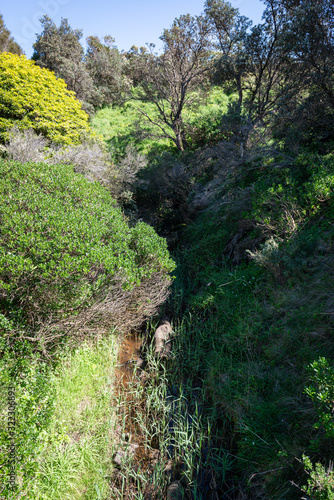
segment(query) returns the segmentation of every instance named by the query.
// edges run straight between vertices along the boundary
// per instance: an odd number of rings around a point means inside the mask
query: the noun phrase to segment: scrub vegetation
[[[206,0],[201,16],[182,15],[162,34],[163,48],[159,55],[153,48],[133,47],[127,52],[119,52],[112,37],[89,37],[86,54],[80,44],[82,33],[63,20],[58,28],[50,18],[42,18],[42,30],[34,45],[33,63],[22,56],[4,26],[0,58],[0,130],[1,134],[0,187],[0,317],[1,417],[7,419],[9,387],[16,397],[16,491],[9,490],[11,437],[5,425],[0,431],[1,498],[170,499],[207,500],[329,500],[334,498],[333,452],[334,448],[334,346],[333,342],[334,196],[333,5],[329,0],[305,1],[266,0],[262,23],[255,26],[226,1]],[[133,352],[125,368],[131,379],[120,384],[117,360],[122,358],[122,335],[142,336],[141,353]],[[172,332],[163,351],[156,352],[155,340],[158,325],[170,323]],[[72,112],[58,120],[55,101],[70,103]],[[27,110],[20,100],[27,88],[34,103]]]

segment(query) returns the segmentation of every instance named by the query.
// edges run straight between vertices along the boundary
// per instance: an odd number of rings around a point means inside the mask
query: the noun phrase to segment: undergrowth
[[[110,490],[111,460],[115,445],[115,425],[116,421],[114,401],[115,381],[115,370],[118,348],[116,335],[112,334],[109,338],[101,339],[93,344],[85,343],[74,353],[63,354],[61,362],[55,374],[55,392],[54,412],[51,426],[40,438],[44,443],[44,448],[38,460],[39,464],[32,490],[31,498],[60,499],[89,499],[106,498]]]
[[[279,171],[267,166],[252,173],[253,164],[245,164],[234,182],[216,193],[216,203],[188,224],[174,253],[177,266],[172,293],[164,308],[173,318],[173,357],[160,361],[149,353],[146,367],[139,381],[133,380],[130,401],[124,403],[124,421],[132,421],[148,456],[155,450],[159,452],[158,459],[134,461],[130,457],[121,473],[122,495],[126,498],[164,498],[169,483],[177,481],[180,498],[195,499],[228,498],[299,499],[304,494],[316,499],[333,498],[331,458],[333,453],[332,414],[333,345],[331,338],[333,327],[333,213],[332,156],[322,157],[304,153]],[[227,197],[229,189],[233,191],[228,203],[219,203],[221,197]],[[157,324],[151,324],[151,334]]]
[[[151,159],[165,151],[176,151],[171,140],[159,137],[160,129],[143,118],[139,110],[141,109],[153,120],[157,121],[158,113],[153,103],[133,99],[123,105],[104,108],[98,111],[92,119],[92,128],[97,134],[102,136],[109,146],[113,155],[114,161],[118,162],[124,155],[126,147],[130,144],[136,147],[141,154],[147,154]],[[222,112],[226,113],[229,103],[234,101],[234,94],[230,98],[218,88],[213,87],[205,98],[201,98],[196,108],[184,111],[184,119],[186,126],[187,139],[190,148],[196,148],[203,145],[220,140],[226,135],[220,126]],[[199,97],[195,91],[195,98]]]
[[[103,338],[87,341],[75,350],[64,348],[57,361],[53,366],[42,361],[30,349],[30,357],[22,345],[21,361],[16,363],[9,351],[8,358],[12,366],[12,373],[7,371],[6,355],[1,361],[1,415],[5,422],[8,409],[6,404],[8,386],[14,387],[16,403],[15,453],[16,489],[9,489],[6,479],[9,475],[7,458],[9,439],[7,426],[2,427],[0,437],[1,463],[2,467],[1,498],[22,498],[43,500],[84,498],[88,499],[105,498],[109,491],[111,468],[111,459],[115,443],[116,410],[114,405],[115,373],[118,349],[117,337],[114,333]]]
[[[173,368],[191,386],[200,386],[204,406],[216,408],[218,416],[212,420],[212,434],[218,434],[223,445],[235,459],[233,463],[234,480],[241,480],[252,498],[259,494],[269,498],[299,498],[300,492],[292,483],[304,484],[305,478],[301,461],[303,454],[328,465],[333,452],[330,417],[332,409],[330,367],[334,352],[331,340],[334,289],[332,275],[334,258],[332,245],[334,234],[331,222],[333,213],[331,170],[333,162],[332,156],[315,158],[306,155],[298,158],[292,168],[273,176],[266,170],[254,177],[245,174],[240,188],[253,190],[252,209],[246,211],[235,197],[234,205],[208,211],[191,223],[186,230],[177,255],[178,273],[169,307],[183,320],[174,332],[180,343],[178,359]],[[233,255],[243,249],[243,260],[238,266],[233,265]],[[326,374],[318,368],[322,357],[329,360]],[[253,251],[246,251],[254,241],[261,241]]]

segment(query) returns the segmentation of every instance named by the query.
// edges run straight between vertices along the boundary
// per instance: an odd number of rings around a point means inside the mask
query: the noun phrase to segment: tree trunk
[[[178,127],[173,127],[173,129],[175,136],[175,143],[179,151],[184,151],[184,142],[182,136],[182,132],[180,128]]]
[[[236,78],[237,90],[239,95],[238,104],[239,110],[241,110],[241,108],[243,100],[243,93],[241,81],[241,75],[237,73]]]

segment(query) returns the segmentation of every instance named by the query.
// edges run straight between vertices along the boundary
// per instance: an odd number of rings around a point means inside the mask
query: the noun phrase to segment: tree
[[[17,126],[21,129],[33,128],[36,132],[41,134],[55,142],[67,144],[79,143],[81,134],[89,132],[88,115],[82,110],[80,101],[75,98],[75,94],[67,89],[66,83],[61,79],[57,78],[53,73],[36,65],[33,61],[28,60],[24,55],[20,56],[8,53],[0,53],[0,138],[3,142],[9,139],[9,132],[12,127]]]
[[[64,79],[68,86],[69,90],[74,91],[78,99],[85,103],[91,102],[94,91],[93,81],[84,63],[84,50],[80,42],[82,35],[82,31],[77,29],[73,30],[70,26],[67,19],[61,19],[59,29],[49,17],[45,15],[41,20],[43,30],[41,34],[37,36],[37,41],[33,44],[34,50],[32,58],[39,66],[54,71],[55,75]]]
[[[250,122],[254,124],[261,123],[274,109],[279,102],[289,90],[289,83],[287,77],[288,73],[287,68],[290,67],[290,62],[286,48],[282,42],[282,38],[284,31],[284,17],[279,9],[276,9],[273,1],[269,0],[267,8],[263,15],[264,22],[253,27],[245,39],[245,51],[248,62],[247,76],[245,80],[246,97],[245,104]]]
[[[87,38],[88,47],[85,59],[86,67],[93,81],[96,91],[95,99],[93,105],[98,106],[109,105],[120,100],[122,93],[128,90],[129,85],[127,80],[123,75],[123,67],[125,63],[125,58],[121,56],[115,44],[115,40],[110,36],[104,37],[103,42],[96,36],[91,36]]]
[[[258,126],[268,125],[268,119],[273,116],[283,99],[291,90],[293,83],[288,77],[291,64],[286,47],[282,42],[284,30],[284,17],[282,9],[276,7],[275,0],[268,0],[262,23],[252,27],[250,22],[228,3],[221,0],[206,0],[206,15],[209,20],[215,45],[218,50],[218,59],[215,66],[217,75],[221,82],[232,82],[237,90],[239,97],[237,113],[239,117],[239,129],[238,133],[240,141],[241,155],[244,153],[251,130]]]
[[[192,17],[188,14],[175,19],[170,30],[165,29],[161,37],[163,44],[163,53],[159,56],[151,51],[150,56],[147,61],[146,70],[140,85],[140,98],[153,102],[158,112],[158,119],[154,119],[142,110],[142,114],[157,127],[159,137],[164,137],[173,141],[178,149],[182,151],[186,145],[186,132],[182,114],[185,107],[190,106],[193,101],[191,92],[203,83],[204,75],[209,71],[211,64],[210,56],[209,27],[204,17]]]
[[[294,2],[283,0],[277,4],[284,9],[285,15],[285,36],[284,41],[291,55],[298,64],[303,72],[304,82],[319,89],[327,98],[332,108],[334,109],[334,8],[332,0],[304,0],[306,1],[295,0]]]
[[[288,147],[298,148],[301,143],[307,146],[311,144],[324,153],[331,151],[334,138],[334,128],[333,124],[334,112],[334,6],[330,0],[279,0],[273,1],[266,0],[267,7],[272,6],[283,19],[283,31],[280,38],[280,42],[284,49],[287,61],[285,70],[286,86],[288,91],[280,101],[279,106],[275,114],[275,134],[278,139],[283,139]]]
[[[15,54],[21,55],[23,52],[21,48],[15,41],[11,35],[9,30],[6,27],[4,23],[3,17],[0,13],[0,52],[9,52]]]
[[[220,81],[226,81],[227,79],[234,80],[239,96],[239,107],[241,107],[243,100],[243,89],[242,80],[248,69],[247,58],[244,49],[244,42],[248,28],[250,27],[251,23],[245,16],[240,16],[238,9],[234,8],[230,3],[219,0],[207,0],[205,4],[205,13],[211,28],[211,33],[213,37],[213,48],[217,51],[219,55],[216,66],[216,75]]]
[[[128,52],[123,53],[126,60],[124,67],[124,73],[130,80],[133,87],[138,87],[143,81],[147,72],[147,66],[151,57],[151,53],[147,48],[142,46],[139,49],[137,46],[133,45]]]

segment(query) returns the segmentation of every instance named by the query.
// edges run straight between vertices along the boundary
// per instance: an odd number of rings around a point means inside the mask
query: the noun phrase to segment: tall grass
[[[315,202],[321,198],[315,181],[305,194],[302,184],[280,194],[281,205],[270,205],[283,189],[270,174],[263,173],[259,178],[249,179],[262,192],[262,199],[253,200],[253,208],[247,211],[229,206],[202,215],[185,230],[177,257],[177,280],[167,309],[178,313],[180,321],[175,323],[176,358],[173,374],[193,389],[199,386],[202,411],[201,422],[210,421],[210,433],[228,452],[229,461],[234,458],[230,494],[233,499],[246,484],[250,495],[273,499],[300,498],[300,490],[293,483],[301,485],[306,481],[301,465],[303,452],[310,456],[313,462],[321,460],[327,468],[333,449],[333,442],[325,433],[310,399],[306,396],[305,389],[309,382],[307,367],[321,356],[333,359],[334,351],[330,336],[332,329],[332,308],[334,293],[331,271],[334,257],[330,243],[333,233],[332,224],[333,202],[329,191],[321,203]],[[273,206],[269,213],[271,230],[275,235],[275,245],[267,243],[250,254],[252,258],[236,266],[224,253],[224,249],[239,230],[239,220],[257,220],[260,227],[265,228],[268,223],[268,206]],[[253,233],[243,234],[239,246],[247,239],[249,245],[259,236],[259,230],[253,229]],[[285,211],[288,204],[299,212],[293,228],[288,223],[294,213]],[[325,399],[323,382],[318,388],[318,399]],[[279,172],[282,177],[288,173]]]
[[[69,352],[63,355],[55,380],[56,397],[54,414],[50,428],[41,436],[43,450],[39,458],[38,471],[31,490],[27,494],[27,498],[55,500],[76,499],[106,499],[110,492],[110,478],[112,470],[111,459],[115,445],[116,408],[114,404],[115,378],[115,367],[117,363],[118,346],[115,333],[108,337],[91,343],[85,343],[74,353]]]
[[[214,408],[204,408],[205,394],[199,383],[194,389],[191,374],[187,378],[184,372],[177,368],[180,363],[179,355],[181,346],[179,338],[186,329],[184,323],[173,326],[176,336],[173,341],[173,354],[169,359],[161,360],[154,355],[154,347],[149,344],[145,346],[146,358],[145,371],[135,375],[132,381],[126,388],[127,396],[121,397],[122,401],[121,421],[123,426],[123,432],[129,432],[131,441],[140,445],[138,451],[134,456],[130,453],[126,455],[119,473],[113,481],[119,498],[149,498],[158,500],[165,497],[168,486],[172,481],[178,481],[179,492],[184,498],[205,499],[210,492],[221,493],[221,485],[228,485],[234,459],[229,454],[219,436],[215,435],[216,429],[214,423],[216,417]],[[153,333],[157,325],[156,321],[147,325],[148,332]]]

